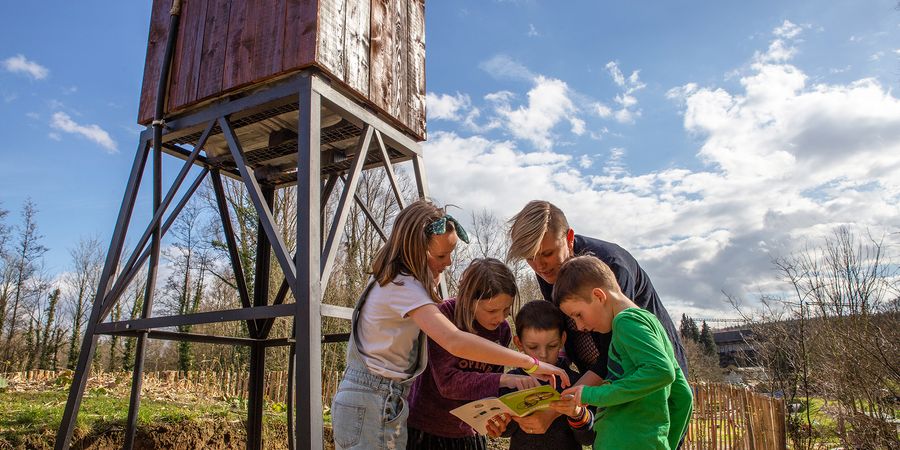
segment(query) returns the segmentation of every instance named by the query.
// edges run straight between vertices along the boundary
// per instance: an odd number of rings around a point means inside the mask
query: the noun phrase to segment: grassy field
[[[139,436],[143,433],[178,433],[196,437],[222,435],[240,439],[244,434],[245,405],[239,401],[197,401],[183,402],[145,398],[142,402],[138,417]],[[39,448],[52,445],[65,405],[68,391],[62,388],[39,391],[0,392],[0,449],[13,448]],[[116,441],[123,437],[128,408],[128,399],[103,388],[93,388],[85,394],[78,417],[73,443],[91,443],[88,448],[117,448]],[[284,435],[285,422],[283,405],[271,404],[266,408],[264,421],[267,435]]]

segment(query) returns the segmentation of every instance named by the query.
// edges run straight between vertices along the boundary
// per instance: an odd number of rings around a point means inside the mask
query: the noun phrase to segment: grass
[[[38,436],[53,438],[61,420],[67,399],[68,389],[53,389],[41,391],[0,392],[0,449],[4,443],[16,446],[24,444],[28,439]],[[244,420],[246,415],[246,403],[236,399],[232,400],[182,403],[169,400],[161,401],[143,397],[137,419],[139,426],[155,423],[167,423],[174,424],[202,419]],[[95,388],[85,392],[76,423],[76,436],[83,436],[95,431],[116,427],[124,427],[128,410],[128,397],[114,394],[103,388]],[[283,408],[277,402],[267,406],[264,419],[266,423],[285,422]]]

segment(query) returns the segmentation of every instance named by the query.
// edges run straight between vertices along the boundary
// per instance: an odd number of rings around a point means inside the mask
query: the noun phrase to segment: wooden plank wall
[[[420,139],[425,139],[425,0],[183,0],[181,22],[170,79],[167,113],[182,112],[203,102],[262,84],[278,76],[315,65],[357,95],[360,100],[385,113],[403,130]],[[166,41],[172,0],[154,0],[138,121],[146,125],[152,120],[157,82]]]
[[[785,410],[783,400],[774,398],[730,385],[714,384],[698,384],[692,386],[694,395],[694,409],[683,446],[684,450],[719,449],[740,449],[753,450],[786,449]]]

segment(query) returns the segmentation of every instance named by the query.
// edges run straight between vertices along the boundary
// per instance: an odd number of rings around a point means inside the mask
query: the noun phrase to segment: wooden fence
[[[694,397],[694,408],[683,449],[731,449],[754,450],[786,449],[785,407],[783,400],[753,392],[747,389],[725,384],[698,384],[692,386]]]
[[[729,449],[754,450],[786,449],[785,409],[783,400],[771,397],[727,384],[698,384],[692,386],[694,397],[694,408],[687,435],[682,450]],[[199,371],[186,373],[173,371],[145,372],[143,384],[145,394],[164,391],[171,395],[178,394],[187,394],[212,398],[231,398],[246,399],[248,373],[216,372]],[[11,386],[22,385],[36,387],[48,383],[56,383],[58,379],[67,377],[66,372],[42,371],[38,370],[5,375]],[[286,402],[287,371],[273,371],[266,374],[264,394],[266,400],[272,402]],[[130,373],[97,373],[89,378],[88,387],[103,387],[125,391],[130,386]],[[341,378],[341,372],[325,371],[322,376],[323,404],[329,405]]]

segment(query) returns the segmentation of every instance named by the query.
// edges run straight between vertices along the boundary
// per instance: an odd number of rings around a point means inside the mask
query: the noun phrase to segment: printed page
[[[489,419],[501,413],[514,414],[505,404],[496,398],[490,397],[484,399],[471,402],[450,411],[450,413],[461,419],[479,433],[483,435],[487,435],[487,431],[486,426]]]
[[[507,406],[512,411],[513,415],[520,417],[533,413],[535,411],[549,407],[551,402],[559,399],[560,395],[552,386],[546,385],[520,391],[513,392],[500,397],[499,400]]]

